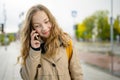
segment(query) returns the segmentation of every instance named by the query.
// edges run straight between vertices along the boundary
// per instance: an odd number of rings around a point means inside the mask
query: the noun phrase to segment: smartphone
[[[41,41],[40,35],[37,35],[33,38],[36,40]]]
[[[39,34],[35,36],[34,39],[40,41],[41,43],[42,40]],[[31,32],[32,30],[36,30],[32,27],[30,27]],[[37,33],[37,32],[36,31],[36,33]]]

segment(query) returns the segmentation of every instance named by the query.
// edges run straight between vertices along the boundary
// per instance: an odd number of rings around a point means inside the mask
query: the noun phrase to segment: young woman
[[[63,32],[58,25],[54,17],[51,13],[45,6],[41,5],[36,5],[29,9],[29,10],[26,17],[23,28],[21,32],[21,55],[18,59],[18,62],[20,57],[22,58],[22,64],[20,72],[21,76],[23,80],[83,80],[83,77],[81,68],[80,63],[78,58],[77,53],[74,47],[72,45],[71,51],[72,52],[68,51],[70,53],[68,57],[67,53],[68,54],[66,49],[70,46],[72,40],[68,34]],[[67,49],[69,50],[71,49]]]

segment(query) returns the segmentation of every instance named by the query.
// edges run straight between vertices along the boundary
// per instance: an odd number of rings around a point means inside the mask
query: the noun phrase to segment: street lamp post
[[[114,57],[113,52],[113,0],[111,0],[111,19],[110,17],[111,22],[109,23],[111,23],[110,28],[110,35],[111,47],[111,69],[110,70],[113,75],[113,55]]]
[[[76,34],[75,36],[76,25],[75,27],[76,22],[75,24],[75,19],[77,16],[77,11],[76,10],[72,10],[71,13],[71,14],[73,18],[73,25],[74,33],[73,37],[75,38]]]

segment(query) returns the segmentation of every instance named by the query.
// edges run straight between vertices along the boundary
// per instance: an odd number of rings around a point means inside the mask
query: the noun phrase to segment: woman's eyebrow
[[[49,20],[48,18],[45,18],[44,21]]]
[[[37,23],[33,23],[33,25],[40,24],[36,22]]]

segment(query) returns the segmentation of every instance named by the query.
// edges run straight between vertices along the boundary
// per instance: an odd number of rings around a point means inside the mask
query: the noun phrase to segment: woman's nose
[[[44,23],[42,26],[42,30],[46,30],[47,28],[47,27]]]

